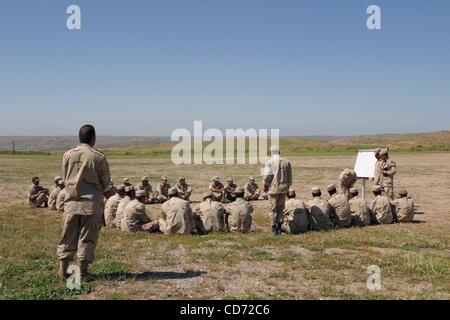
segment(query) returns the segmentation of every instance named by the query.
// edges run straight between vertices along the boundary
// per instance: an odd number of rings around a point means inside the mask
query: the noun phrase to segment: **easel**
[[[375,150],[371,149],[363,149],[358,151],[358,154],[354,169],[357,174],[359,180],[361,180],[362,188],[361,194],[364,201],[368,200],[367,199],[367,182],[369,179],[374,177],[376,162],[377,161],[374,155]]]
[[[366,189],[366,184],[368,180],[368,178],[358,178],[361,180],[362,188],[362,192],[361,190],[362,196],[362,198],[364,202],[367,200]]]

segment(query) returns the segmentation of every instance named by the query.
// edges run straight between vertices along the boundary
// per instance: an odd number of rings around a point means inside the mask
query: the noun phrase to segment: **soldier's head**
[[[380,154],[380,159],[383,161],[385,161],[389,159],[388,149],[384,149],[382,150],[381,150],[379,154]]]
[[[278,155],[280,154],[280,150],[278,146],[274,145],[270,148],[271,155]]]
[[[149,180],[147,176],[145,176],[141,178],[142,185],[145,187],[149,185]]]
[[[333,183],[332,185],[328,185],[327,188],[327,190],[330,196],[334,195],[337,191],[337,189],[335,185]]]
[[[162,176],[161,179],[162,184],[165,184],[163,185],[167,184],[168,179],[167,178],[166,176]]]
[[[289,188],[289,190],[287,196],[288,199],[291,199],[296,197],[296,193],[294,188]]]
[[[132,186],[125,186],[125,195],[133,199],[135,196],[135,188]]]
[[[404,189],[403,189],[399,191],[399,196],[400,198],[404,198],[408,196],[408,192]]]
[[[168,194],[169,198],[177,197],[178,195],[178,189],[174,187],[172,189],[171,187],[168,191]]]
[[[322,193],[320,188],[318,187],[313,187],[312,190],[312,196],[315,197],[321,197]]]
[[[146,195],[144,190],[137,190],[135,193],[135,197],[139,202],[143,203],[145,201]]]
[[[218,176],[214,176],[212,179],[212,182],[215,183],[219,182],[219,177]]]
[[[353,198],[358,196],[359,194],[359,192],[357,188],[351,188],[349,191],[350,196]]]
[[[81,127],[79,131],[79,139],[80,143],[89,144],[87,145],[94,146],[96,142],[96,135],[95,128],[91,125],[85,125]]]
[[[249,177],[249,182],[253,184],[255,183],[255,178],[252,176]]]
[[[122,181],[123,185],[125,186],[129,186],[132,184],[129,182],[129,178],[124,178]]]
[[[243,198],[244,196],[245,191],[243,187],[238,187],[237,189],[236,187],[235,194],[236,198]]]
[[[234,181],[232,177],[228,177],[227,180],[228,184],[233,184]]]
[[[64,189],[65,187],[65,181],[61,179],[58,181],[58,186],[60,189]]]
[[[374,196],[378,196],[381,195],[382,191],[382,188],[380,186],[376,185],[377,186],[374,186],[372,190],[374,195]]]
[[[122,199],[125,195],[125,188],[127,188],[123,185],[122,185],[117,188],[117,192]]]
[[[184,185],[186,181],[185,177],[184,176],[180,176],[178,180],[178,182],[182,185]]]
[[[203,201],[207,201],[205,200],[210,199],[212,198],[212,196],[211,192],[207,192],[203,193],[202,197]]]
[[[60,176],[56,176],[54,179],[54,182],[56,186],[59,186],[59,182],[62,178]]]
[[[37,186],[40,184],[40,180],[39,177],[35,176],[33,177],[32,178],[32,183]]]

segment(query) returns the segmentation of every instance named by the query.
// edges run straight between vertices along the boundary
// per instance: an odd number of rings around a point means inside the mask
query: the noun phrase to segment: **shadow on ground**
[[[183,279],[187,279],[192,278],[199,277],[207,273],[203,271],[188,271],[186,272],[154,272],[132,273],[123,273],[119,272],[113,273],[101,273],[94,276],[96,280],[121,281],[132,279],[137,281],[158,280]]]

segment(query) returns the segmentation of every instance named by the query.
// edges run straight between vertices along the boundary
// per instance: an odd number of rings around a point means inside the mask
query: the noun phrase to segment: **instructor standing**
[[[108,188],[110,181],[109,165],[104,154],[94,148],[96,141],[96,135],[94,127],[90,125],[84,125],[79,132],[80,145],[64,154],[62,167],[63,175],[66,185],[66,198],[64,204],[65,214],[64,212],[62,237],[57,248],[57,255],[60,262],[59,276],[63,278],[67,277],[67,270],[69,263],[76,255],[79,267],[81,281],[89,281],[88,272],[88,267],[94,260],[94,253],[97,243],[99,233],[103,222],[104,200],[104,193]]]
[[[292,183],[292,171],[290,161],[280,157],[280,152],[278,146],[273,146],[270,148],[271,154],[271,158],[266,162],[264,172],[264,192],[268,192],[269,198],[269,203],[271,211],[272,233],[277,235],[281,234],[281,228],[283,221],[286,197],[287,194]]]

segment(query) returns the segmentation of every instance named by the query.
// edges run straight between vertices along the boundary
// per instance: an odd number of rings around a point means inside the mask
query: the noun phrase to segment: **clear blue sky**
[[[450,0],[343,1],[257,0],[186,0],[130,1],[42,0],[38,1],[0,0],[0,135],[75,135],[81,124],[92,123],[97,127],[98,134],[113,135],[170,135],[174,129],[184,127],[192,130],[194,120],[203,120],[206,128],[279,128],[282,135],[338,135],[412,132],[450,129]],[[366,9],[369,4],[378,4],[382,11],[382,31],[369,31],[366,27]],[[69,31],[66,27],[66,7],[71,4],[80,5],[82,13],[82,31]]]

